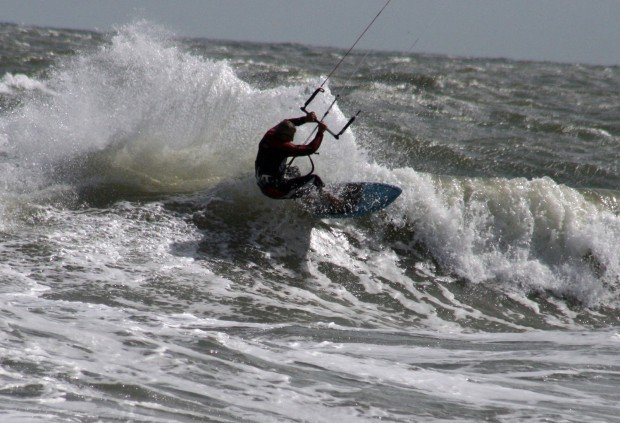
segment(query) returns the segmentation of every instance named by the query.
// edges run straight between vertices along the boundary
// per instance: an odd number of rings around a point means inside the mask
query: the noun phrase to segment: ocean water
[[[295,201],[274,201],[262,196],[252,177],[257,144],[266,130],[283,118],[301,116],[300,107],[344,53],[340,50],[287,44],[275,45],[179,38],[148,23],[136,23],[109,34],[0,24],[0,418],[3,422],[386,421],[528,421],[599,422],[620,421],[620,67],[449,57],[392,52],[353,52],[310,107],[321,115],[337,94],[341,95],[326,123],[337,129],[360,108],[360,118],[338,141],[327,137],[314,161],[324,181],[377,181],[400,185],[404,194],[388,208],[369,217],[345,220],[314,219]],[[304,140],[312,128],[301,127],[297,137]]]

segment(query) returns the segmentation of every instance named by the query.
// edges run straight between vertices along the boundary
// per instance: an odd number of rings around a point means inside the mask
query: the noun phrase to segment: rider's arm
[[[299,126],[309,122],[313,122],[317,121],[316,115],[314,112],[310,112],[304,116],[297,118],[287,119],[296,126]]]
[[[303,117],[287,119],[294,124],[292,125],[298,126],[302,125],[308,122],[310,122],[308,121],[306,116],[301,116]]]
[[[319,129],[313,141],[306,145],[298,145],[291,142],[286,143],[282,144],[279,148],[286,152],[287,156],[304,156],[312,154],[317,151],[321,144],[323,139],[324,130]]]

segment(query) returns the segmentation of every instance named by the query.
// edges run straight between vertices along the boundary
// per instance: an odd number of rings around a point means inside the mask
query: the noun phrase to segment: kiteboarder
[[[320,177],[311,172],[304,176],[299,176],[298,170],[294,176],[287,175],[287,157],[308,156],[316,152],[322,143],[324,133],[327,127],[323,122],[319,122],[314,112],[311,112],[302,117],[287,119],[267,131],[259,144],[258,152],[255,163],[255,174],[258,185],[265,196],[276,199],[294,199],[307,196],[317,191],[321,191],[324,185]],[[318,130],[316,135],[310,143],[303,145],[293,143],[296,127],[311,122],[318,123]]]

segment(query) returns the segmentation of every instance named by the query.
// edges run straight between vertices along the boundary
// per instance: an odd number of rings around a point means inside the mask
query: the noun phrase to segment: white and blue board
[[[335,197],[340,200],[339,204],[334,204],[323,197],[313,201],[310,207],[312,213],[315,217],[322,218],[350,218],[363,216],[380,210],[391,204],[402,192],[400,188],[389,184],[369,182],[356,182],[354,183],[344,183],[329,185],[323,188],[328,191]]]

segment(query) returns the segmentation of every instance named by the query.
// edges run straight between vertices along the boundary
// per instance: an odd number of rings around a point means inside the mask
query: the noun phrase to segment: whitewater
[[[339,129],[360,108],[360,119],[338,140],[326,139],[313,162],[325,182],[370,181],[399,185],[404,193],[386,210],[361,219],[315,219],[295,201],[274,201],[263,196],[254,181],[254,161],[260,137],[283,118],[301,116],[300,107],[345,52],[335,49],[295,45],[184,39],[143,21],[109,34],[0,24],[0,414],[3,421],[142,421],[147,422],[234,421],[616,421],[620,408],[620,161],[620,67],[450,57],[392,52],[369,52],[354,53],[311,105],[320,115],[341,94],[326,124]],[[313,130],[307,124],[297,132],[301,141]]]

